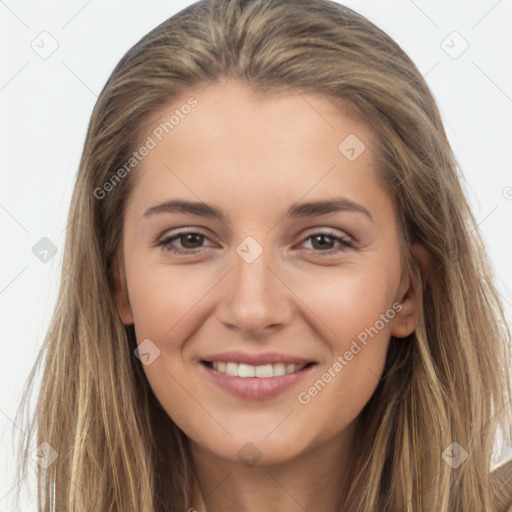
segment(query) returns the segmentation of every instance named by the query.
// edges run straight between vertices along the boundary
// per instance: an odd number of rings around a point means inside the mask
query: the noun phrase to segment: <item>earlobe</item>
[[[419,244],[414,244],[411,248],[411,254],[418,266],[418,271],[411,275],[407,276],[405,282],[400,289],[400,294],[397,299],[400,303],[402,307],[391,323],[391,333],[394,337],[399,338],[407,337],[415,330],[421,310],[423,306],[423,296],[424,286],[427,281],[430,272],[431,262],[430,254],[424,247]]]
[[[115,297],[119,315],[123,324],[130,325],[134,323],[133,314],[131,308],[127,289],[126,280],[124,277],[124,272],[120,269],[117,260],[114,265],[114,277],[116,286]]]
[[[403,338],[408,336],[414,332],[419,317],[420,309],[420,303],[418,299],[418,287],[414,289],[410,287],[400,303],[402,307],[401,309],[393,319],[391,323],[391,335],[396,338]]]

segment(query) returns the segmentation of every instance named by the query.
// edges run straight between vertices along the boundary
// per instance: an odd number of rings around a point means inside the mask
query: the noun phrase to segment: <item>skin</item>
[[[118,290],[119,313],[124,324],[134,323],[138,342],[149,339],[160,349],[160,355],[144,369],[153,391],[169,415],[189,437],[197,477],[193,505],[198,511],[251,511],[343,510],[344,483],[353,459],[351,449],[359,414],[374,392],[382,373],[390,336],[405,337],[414,331],[420,308],[420,288],[401,271],[399,231],[392,198],[377,176],[371,150],[375,136],[367,126],[341,113],[326,97],[289,91],[263,96],[234,80],[224,81],[193,89],[164,107],[148,122],[142,141],[193,94],[199,104],[138,164],[135,184],[124,215],[122,278]],[[199,363],[206,355],[229,350],[257,353],[271,350],[300,356],[317,363],[307,378],[275,397],[252,401],[233,396],[212,383]],[[375,323],[394,304],[401,304],[400,310],[307,405],[298,402],[298,394],[308,389],[350,346],[360,333]],[[350,210],[300,218],[287,218],[286,211],[297,202],[315,201],[342,196],[364,207],[372,216]],[[223,221],[174,211],[144,217],[145,210],[171,199],[201,201],[221,209],[229,217]],[[353,162],[338,151],[338,144],[353,132],[367,147]],[[264,251],[253,263],[247,263],[235,250],[248,235],[254,238]],[[202,239],[177,238],[168,245],[196,253],[172,254],[156,244],[187,228],[206,237]],[[262,457],[252,468],[242,463],[238,454],[250,441]],[[424,269],[428,268],[426,251],[416,245],[411,252]],[[332,238],[309,238],[328,229],[351,245]]]

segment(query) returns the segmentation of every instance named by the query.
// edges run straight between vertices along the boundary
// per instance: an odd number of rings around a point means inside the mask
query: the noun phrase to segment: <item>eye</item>
[[[345,251],[353,247],[352,241],[348,237],[340,236],[337,232],[328,230],[313,232],[303,240],[302,245],[310,241],[311,242],[312,250],[316,252],[326,252],[330,254],[336,252]],[[337,248],[332,245],[337,242],[339,243]]]
[[[201,251],[205,246],[203,245],[204,241],[209,239],[204,234],[193,231],[182,231],[158,241],[156,245],[161,247],[164,251],[177,254],[194,254]],[[313,232],[302,241],[302,245],[310,241],[312,247],[308,249],[318,253],[326,253],[330,254],[347,250],[353,247],[352,242],[348,237],[340,236],[337,232],[328,230]],[[176,247],[176,243],[180,243],[181,247]],[[338,242],[338,248],[332,246]]]
[[[182,231],[167,238],[165,238],[158,242],[157,245],[162,247],[164,251],[181,254],[198,252],[202,247],[203,242],[207,239],[206,235],[193,231]],[[177,240],[180,244],[182,248],[174,246]]]

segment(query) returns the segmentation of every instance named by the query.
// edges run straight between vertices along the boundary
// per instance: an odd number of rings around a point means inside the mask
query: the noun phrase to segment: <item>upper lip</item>
[[[229,351],[221,353],[213,354],[205,357],[203,360],[209,362],[234,362],[240,364],[246,364],[254,366],[279,363],[300,365],[315,362],[311,360],[287,354],[275,352],[267,352],[255,354],[239,351]]]

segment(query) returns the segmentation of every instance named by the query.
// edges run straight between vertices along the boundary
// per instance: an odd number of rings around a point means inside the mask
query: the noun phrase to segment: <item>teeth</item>
[[[281,363],[256,366],[245,364],[240,364],[233,362],[213,362],[212,364],[214,369],[222,373],[232,376],[266,378],[280,376],[293,373],[302,369],[307,365],[305,364],[301,365],[289,364],[286,365]]]
[[[266,364],[268,365],[263,365],[255,367],[255,376],[261,378],[267,378],[272,377],[274,373],[274,369],[272,364]],[[241,364],[239,371],[239,376],[241,375],[240,372],[242,366]]]
[[[226,364],[226,369],[225,373],[228,375],[233,376],[237,376],[238,374],[238,367],[239,365],[235,363],[230,362]]]
[[[241,364],[239,365],[238,366],[238,376],[243,377],[255,377],[255,375],[256,367],[249,365],[245,364]],[[260,368],[262,367],[257,367]]]

